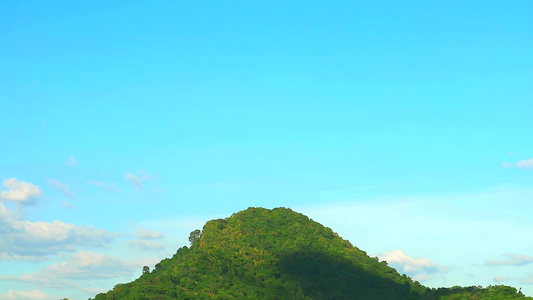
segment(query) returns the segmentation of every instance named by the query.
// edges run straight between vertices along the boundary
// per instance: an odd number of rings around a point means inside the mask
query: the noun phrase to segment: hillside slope
[[[191,247],[181,247],[172,258],[161,260],[152,272],[147,272],[131,283],[116,285],[111,291],[97,295],[94,300],[111,299],[506,299],[525,298],[513,288],[491,290],[478,288],[428,289],[375,258],[371,258],[367,254],[340,237],[331,230],[301,214],[285,208],[268,209],[260,208],[250,208],[225,219],[212,220],[206,223],[202,231],[191,234]],[[505,298],[483,297],[496,292],[502,294]]]

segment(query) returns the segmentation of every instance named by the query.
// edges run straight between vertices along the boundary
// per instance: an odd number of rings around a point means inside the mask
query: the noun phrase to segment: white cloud
[[[519,160],[516,164],[517,167],[524,169],[529,169],[533,168],[533,158],[532,158],[528,160]]]
[[[68,167],[73,167],[77,166],[77,160],[72,154],[69,159],[68,159],[66,163]]]
[[[142,184],[140,178],[136,175],[132,173],[126,173],[125,175],[125,179],[135,186],[137,189],[141,189],[142,188]]]
[[[434,278],[430,275],[426,273],[417,273],[419,274],[414,274],[412,275],[412,279],[420,282],[427,281],[432,279]]]
[[[127,181],[134,185],[138,190],[142,189],[142,182],[150,180],[155,180],[153,176],[141,170],[137,171],[138,175],[131,172],[127,172],[124,177]]]
[[[118,258],[110,256],[105,254],[86,251],[81,251],[73,254],[68,260],[50,265],[46,267],[34,275],[32,277],[42,277],[60,279],[97,279],[124,276],[130,275],[137,270],[138,265],[125,262]]]
[[[128,242],[130,246],[144,250],[151,250],[164,249],[165,245],[163,243],[154,241],[144,240],[136,239],[138,240],[132,240]]]
[[[118,188],[117,188],[116,184],[112,184],[99,181],[90,180],[86,183],[93,185],[106,188],[112,191],[116,192],[120,192],[122,191]]]
[[[496,276],[493,278],[496,283],[499,284],[499,283],[508,281],[510,280],[506,277],[498,276]]]
[[[8,218],[12,218],[14,215],[14,213],[8,210],[8,208],[3,204],[5,203],[0,202],[0,222],[3,220],[7,220]],[[2,224],[1,222],[0,225]],[[2,228],[1,226],[0,228]]]
[[[91,184],[96,186],[107,187],[108,185],[108,184],[103,182],[91,180],[87,181],[88,184]]]
[[[66,201],[62,202],[63,207],[64,207],[69,209],[74,207],[72,204]]]
[[[9,201],[13,201],[26,202],[39,197],[42,195],[42,191],[35,185],[24,181],[19,181],[15,178],[11,178],[4,181],[3,184],[9,190],[0,192],[0,198]]]
[[[533,284],[533,274],[529,274],[529,276],[521,279],[520,282],[522,283],[529,284]]]
[[[389,264],[393,264],[402,266],[404,272],[409,272],[418,271],[429,268],[436,268],[436,264],[426,258],[415,258],[411,257],[406,254],[401,250],[395,250],[390,252],[385,253],[379,257],[380,259],[388,262]]]
[[[163,235],[160,231],[151,231],[143,229],[141,229],[137,231],[137,237],[140,239],[160,239],[164,236]]]
[[[515,163],[511,163],[507,162],[502,163],[502,167],[507,168],[513,167],[517,167],[523,169],[533,169],[533,158],[532,158],[528,160],[519,160],[519,161]]]
[[[54,187],[62,193],[68,196],[73,197],[75,196],[70,190],[69,186],[63,183],[58,180],[53,179],[49,179],[51,180],[48,180],[48,184],[49,184]]]
[[[109,187],[109,184],[102,182],[98,181],[90,180],[88,181],[87,182],[87,183],[93,185],[103,187]]]
[[[388,264],[399,269],[399,271],[406,273],[412,276],[417,280],[426,280],[431,279],[430,274],[437,273],[446,272],[446,269],[438,266],[433,262],[426,258],[414,258],[406,254],[401,250],[396,250],[379,255],[380,260],[387,261]]]
[[[143,181],[152,180],[152,181],[156,179],[155,178],[153,175],[149,174],[146,172],[142,170],[139,170],[138,172],[141,180]]]
[[[0,281],[13,281],[33,285],[34,287],[59,289],[63,291],[67,289],[76,289],[88,294],[93,295],[109,289],[94,289],[93,284],[85,285],[92,280],[98,280],[114,278],[121,278],[120,280],[130,281],[134,275],[140,274],[141,266],[155,264],[157,260],[138,259],[127,261],[105,254],[86,251],[80,251],[67,256],[63,256],[62,261],[49,265],[34,273],[15,276],[11,275],[0,275]]]
[[[507,259],[505,260],[490,260],[486,262],[487,265],[492,266],[506,265],[517,266],[523,266],[528,264],[533,263],[533,257],[523,255],[519,254],[507,254],[503,256],[507,257]]]
[[[110,242],[117,236],[103,229],[96,229],[90,226],[79,226],[58,221],[46,222],[32,222],[24,219],[19,215],[7,209],[5,205],[0,202],[0,260],[40,260],[49,255],[58,253],[62,251],[73,251],[80,247],[98,247]]]
[[[4,293],[0,293],[0,299],[11,300],[11,299],[20,300],[24,300],[45,299],[49,299],[49,296],[45,293],[40,290],[34,289],[35,290],[26,291],[14,290],[10,290]]]
[[[21,255],[16,254],[7,252],[0,252],[0,261],[27,261],[36,262],[43,261],[47,259],[47,257],[41,256]]]

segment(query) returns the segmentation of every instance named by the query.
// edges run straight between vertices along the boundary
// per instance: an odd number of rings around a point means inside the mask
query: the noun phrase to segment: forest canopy
[[[164,259],[151,270],[145,265],[138,280],[125,284],[118,284],[110,291],[96,295],[94,300],[115,299],[323,299],[511,299],[533,299],[524,295],[515,288],[501,285],[491,286],[484,288],[479,286],[443,288],[428,288],[404,274],[400,274],[385,261],[379,261],[340,237],[329,228],[323,226],[304,215],[285,208],[268,209],[251,207],[228,218],[208,221],[202,230],[193,230],[189,237],[190,247],[182,247],[170,258]]]

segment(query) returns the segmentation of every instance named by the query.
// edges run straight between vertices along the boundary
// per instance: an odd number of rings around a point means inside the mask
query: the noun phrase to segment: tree
[[[199,240],[201,235],[201,231],[198,229],[195,230],[191,232],[189,237],[189,241],[191,245],[191,246]]]
[[[143,266],[142,274],[144,274],[142,275],[150,273],[150,268],[147,266]]]
[[[161,270],[161,263],[157,263],[156,265],[155,263],[155,267],[153,271],[154,272],[156,272]]]

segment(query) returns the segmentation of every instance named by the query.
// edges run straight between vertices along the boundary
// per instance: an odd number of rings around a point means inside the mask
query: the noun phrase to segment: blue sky
[[[529,238],[533,230],[533,143],[531,139],[533,101],[533,4],[529,1],[340,1],[333,2],[273,1],[262,3],[246,1],[161,1],[140,3],[96,1],[2,1],[0,13],[0,299],[86,298],[138,277],[144,264],[152,266],[187,243],[188,233],[214,218],[227,217],[250,206],[287,207],[306,214],[337,232],[353,244],[429,286],[510,284],[533,296],[533,247]]]

